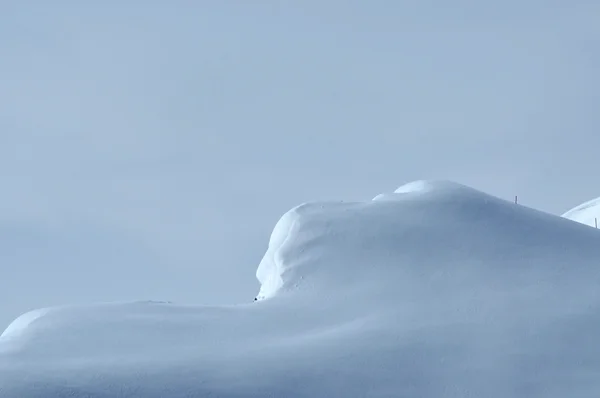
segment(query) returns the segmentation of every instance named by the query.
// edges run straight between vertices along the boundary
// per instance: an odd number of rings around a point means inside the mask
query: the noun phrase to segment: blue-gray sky
[[[273,226],[283,212],[302,201],[325,199],[367,199],[411,180],[426,178],[451,179],[509,199],[518,194],[524,204],[557,214],[600,193],[596,178],[600,141],[600,23],[600,3],[596,1],[352,1],[114,1],[92,2],[40,0],[2,3],[0,13],[0,329],[20,313],[40,306],[97,301],[154,299],[196,304],[232,303],[251,300],[259,287],[253,276]]]

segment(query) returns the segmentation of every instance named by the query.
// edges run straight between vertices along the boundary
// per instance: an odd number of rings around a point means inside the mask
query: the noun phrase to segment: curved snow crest
[[[0,334],[0,339],[5,339],[12,338],[17,336],[28,328],[31,324],[52,310],[48,308],[43,308],[41,309],[37,309],[23,314],[16,319],[6,328],[2,334]]]
[[[586,225],[595,227],[596,221],[598,219],[600,219],[600,198],[596,198],[579,205],[568,211],[563,214],[562,217],[581,223]]]
[[[172,304],[170,301],[146,300],[141,301],[100,303],[80,305],[67,305],[41,308],[29,311],[21,315],[11,322],[5,330],[0,335],[0,341],[4,340],[20,338],[31,332],[43,333],[53,328],[65,326],[62,322],[65,318],[65,314],[78,314],[79,317],[85,316],[89,319],[94,316],[94,312],[101,311],[108,309],[116,309],[121,310],[124,308],[147,308],[152,305],[158,306]],[[70,323],[69,319],[66,326]]]
[[[286,243],[292,234],[292,230],[298,218],[297,206],[283,215],[274,228],[270,238],[268,248],[256,271],[256,277],[262,285],[256,299],[263,299],[271,297],[283,286],[283,281],[282,276],[285,271],[285,266],[282,257],[282,252],[285,248]]]

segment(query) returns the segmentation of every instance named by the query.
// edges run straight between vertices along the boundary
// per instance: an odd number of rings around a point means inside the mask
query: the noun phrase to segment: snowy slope
[[[590,226],[596,227],[596,222],[600,223],[600,198],[597,198],[586,202],[568,211],[561,216]]]
[[[401,187],[396,193],[380,195],[373,200],[359,203],[338,202],[303,204],[284,215],[274,229],[268,249],[256,272],[262,286],[257,301],[226,307],[194,307],[154,302],[101,304],[46,309],[27,314],[15,321],[0,338],[0,397],[29,398],[87,397],[92,398],[273,397],[596,397],[600,392],[600,347],[595,343],[600,331],[600,232],[571,221],[510,203],[460,185],[447,182],[421,181]]]

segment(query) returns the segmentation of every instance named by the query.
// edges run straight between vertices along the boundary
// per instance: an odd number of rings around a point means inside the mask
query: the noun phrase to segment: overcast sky
[[[41,1],[2,2],[0,16],[0,329],[25,310],[43,306],[100,301],[157,299],[194,304],[233,303],[252,300],[259,287],[254,275],[276,220],[289,208],[304,201],[324,199],[363,200],[418,178],[452,179],[510,200],[518,193],[523,204],[558,214],[600,193],[597,177],[600,149],[600,2],[568,0],[490,1],[338,1]]]

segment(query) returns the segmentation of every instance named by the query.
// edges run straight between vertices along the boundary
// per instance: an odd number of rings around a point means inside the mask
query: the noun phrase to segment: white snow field
[[[596,222],[600,227],[600,198],[596,198],[586,202],[568,211],[561,216],[590,226],[596,227]]]
[[[16,320],[0,338],[0,398],[46,398],[335,397],[529,397],[600,397],[600,240],[600,231],[575,222],[511,203],[451,182],[421,181],[401,187],[396,193],[381,195],[371,201],[353,203],[339,202],[304,204],[286,213],[275,228],[268,249],[256,273],[262,285],[258,301],[223,307],[194,307],[157,302],[114,303],[45,309],[29,313]]]

